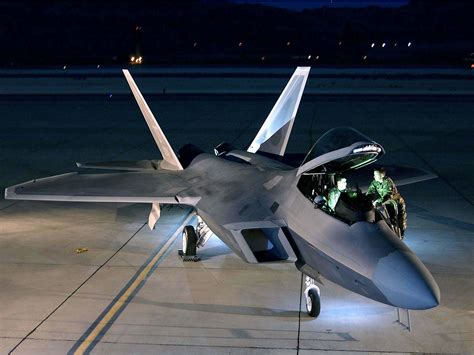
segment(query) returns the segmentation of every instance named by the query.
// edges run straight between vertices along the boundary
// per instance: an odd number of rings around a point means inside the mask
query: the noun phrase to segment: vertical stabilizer
[[[284,155],[289,138],[309,73],[311,67],[298,67],[294,73],[256,136],[247,151],[253,153],[260,151],[282,156]]]
[[[163,161],[159,167],[168,170],[183,170],[182,166],[164,134],[157,122],[154,116],[142,95],[128,70],[124,69],[123,72],[127,81],[136,100],[144,117],[156,143],[163,157]]]

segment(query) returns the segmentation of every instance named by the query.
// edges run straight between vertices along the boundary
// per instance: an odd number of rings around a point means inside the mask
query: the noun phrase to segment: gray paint
[[[173,172],[162,170],[132,173],[92,174],[68,174],[52,178],[42,179],[8,188],[6,197],[16,199],[60,200],[67,195],[71,201],[91,201],[101,196],[109,201],[116,195],[118,201],[125,197],[152,195],[158,202],[174,203],[187,198],[187,203],[193,206],[214,233],[220,238],[238,255],[247,262],[257,262],[240,231],[249,228],[287,227],[293,239],[293,250],[300,262],[324,277],[352,291],[386,304],[412,309],[424,309],[436,306],[439,301],[439,289],[429,272],[403,242],[401,242],[382,220],[376,224],[361,221],[350,226],[317,208],[295,187],[298,180],[297,171],[263,156],[248,160],[251,164],[242,164],[204,153],[197,156],[185,170]],[[239,155],[253,154],[245,152],[235,152]],[[277,210],[273,207],[276,201],[279,206]]]
[[[278,161],[254,153],[235,150],[227,154],[246,162],[241,163],[204,153],[200,154],[183,170],[162,131],[128,72],[127,79],[165,160],[159,161],[85,163],[81,166],[111,170],[127,170],[123,172],[96,174],[65,174],[31,181],[5,189],[5,199],[30,200],[96,202],[130,202],[154,204],[156,215],[159,203],[188,205],[193,207],[215,234],[246,262],[257,263],[256,255],[241,233],[245,229],[271,229],[273,238],[278,237],[279,245],[284,248],[289,261],[296,259],[296,266],[318,280],[320,275],[352,291],[380,302],[409,309],[424,309],[436,306],[439,302],[439,288],[430,273],[404,243],[400,241],[384,222],[377,223],[361,222],[349,225],[315,207],[296,187],[302,173],[333,160],[348,156],[352,160],[354,148],[362,144],[377,144],[369,139],[331,151],[306,163],[297,170]],[[295,74],[256,137],[252,150],[263,144],[275,144],[283,155],[309,69],[300,67]]]

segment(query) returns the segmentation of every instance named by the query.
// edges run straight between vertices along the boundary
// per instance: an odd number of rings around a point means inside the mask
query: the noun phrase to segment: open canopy
[[[323,172],[338,173],[353,169],[356,169],[367,165],[379,159],[384,153],[383,147],[358,131],[352,128],[346,127],[338,127],[330,130],[321,136],[311,149],[304,160],[298,171],[298,174]]]

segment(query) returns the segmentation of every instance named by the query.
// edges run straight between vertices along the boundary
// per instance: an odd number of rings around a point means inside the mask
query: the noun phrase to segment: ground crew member
[[[367,195],[372,195],[373,205],[382,204],[386,206],[392,220],[392,224],[396,223],[400,227],[401,236],[403,236],[407,226],[407,218],[405,202],[403,198],[399,193],[393,180],[386,176],[386,172],[384,168],[381,168],[374,170],[374,178],[367,191]]]

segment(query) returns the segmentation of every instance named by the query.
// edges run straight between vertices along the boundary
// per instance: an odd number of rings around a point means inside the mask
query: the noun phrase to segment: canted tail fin
[[[168,170],[183,170],[183,168],[175,153],[171,147],[166,137],[157,122],[153,114],[142,95],[128,70],[124,69],[123,72],[128,83],[149,128],[156,143],[163,157],[163,161],[159,167]]]
[[[297,68],[266,119],[247,151],[253,153],[260,151],[282,156],[284,155],[289,138],[309,73],[311,67],[297,67]]]

